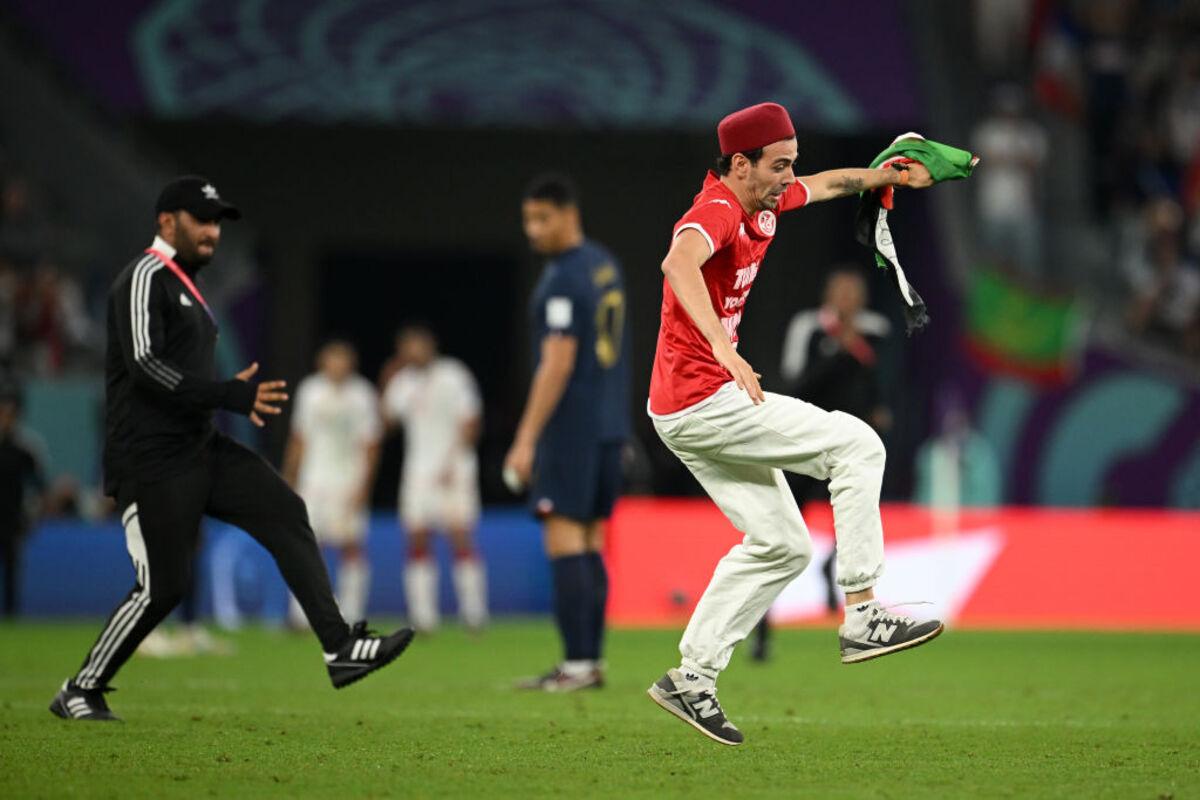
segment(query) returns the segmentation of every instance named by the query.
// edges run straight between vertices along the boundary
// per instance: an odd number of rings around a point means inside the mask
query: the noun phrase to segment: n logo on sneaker
[[[715,701],[711,698],[706,698],[699,702],[692,705],[700,718],[709,718],[719,713],[719,709],[716,705]]]
[[[873,629],[868,641],[880,641],[884,643],[888,643],[899,625],[889,625],[881,623]]]

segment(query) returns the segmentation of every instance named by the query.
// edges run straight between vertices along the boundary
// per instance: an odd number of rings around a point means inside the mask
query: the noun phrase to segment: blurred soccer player
[[[288,399],[283,381],[255,382],[256,362],[229,380],[213,379],[218,324],[197,283],[200,270],[213,258],[220,240],[222,219],[239,219],[240,211],[223,200],[214,185],[196,175],[174,179],[160,194],[155,211],[157,234],[152,243],[117,275],[107,301],[105,489],[117,502],[136,579],[131,592],[113,611],[79,671],[62,685],[49,710],[64,719],[100,721],[116,720],[105,699],[112,678],[148,634],[177,606],[189,579],[202,517],[207,515],[244,529],[270,552],[289,588],[298,598],[323,649],[325,666],[335,689],[351,684],[395,659],[410,643],[414,632],[404,628],[387,637],[374,636],[362,621],[350,627],[341,615],[302,501],[261,457],[214,429],[213,413],[220,408],[244,415],[260,428]]]
[[[480,506],[476,444],[481,429],[481,401],[474,377],[461,361],[439,354],[436,338],[428,328],[411,325],[399,333],[397,345],[400,368],[389,378],[384,395],[384,412],[389,421],[404,423],[406,445],[399,495],[400,518],[407,534],[408,552],[404,578],[410,621],[419,631],[432,631],[439,623],[437,565],[430,548],[430,536],[436,530],[448,533],[454,550],[453,578],[461,620],[469,629],[481,629],[488,621],[486,572],[474,546],[473,532],[478,520]]]
[[[729,115],[717,126],[721,156],[687,213],[674,226],[672,245],[662,264],[664,282],[660,329],[650,388],[649,411],[661,440],[681,459],[745,539],[720,560],[679,644],[683,660],[647,690],[661,707],[718,742],[736,746],[744,735],[727,719],[716,697],[716,678],[728,664],[734,648],[760,620],[780,591],[806,567],[813,556],[808,532],[782,469],[829,481],[838,543],[837,581],[846,595],[846,619],[840,630],[841,661],[850,664],[928,642],[943,630],[938,621],[922,622],[888,612],[874,600],[873,587],[883,569],[883,540],[879,503],[885,455],[879,436],[865,423],[843,412],[830,412],[789,396],[764,393],[754,370],[738,352],[738,329],[746,300],[776,229],[777,213],[887,185],[930,186],[929,172],[916,162],[907,169],[838,169],[798,179],[792,171],[799,152],[792,123],[784,107],[766,102]]]
[[[535,180],[526,192],[522,207],[524,230],[533,250],[549,259],[533,295],[532,316],[536,368],[524,412],[505,462],[506,481],[512,489],[532,482],[531,499],[535,512],[543,520],[545,545],[553,570],[555,616],[565,651],[562,662],[542,676],[521,683],[524,688],[565,691],[603,685],[602,653],[608,580],[601,554],[605,525],[621,489],[621,448],[628,435],[628,346],[623,275],[617,261],[602,246],[584,237],[578,204],[571,184],[563,177],[544,176]]]
[[[22,540],[29,526],[28,503],[31,496],[44,494],[46,487],[40,449],[27,435],[20,422],[23,405],[23,395],[17,380],[0,375],[0,559],[3,563],[3,596],[2,611],[5,618],[16,618],[20,595],[19,587]]]
[[[891,327],[886,317],[866,308],[868,296],[866,283],[860,270],[851,264],[835,267],[826,280],[823,304],[818,308],[799,311],[792,318],[785,337],[781,367],[781,376],[790,395],[829,411],[840,411],[865,421],[881,434],[890,426],[891,414],[882,402],[877,352]],[[824,482],[795,474],[791,482],[801,503],[829,497]],[[820,568],[826,584],[826,605],[832,615],[839,611],[840,603],[834,575],[836,552],[834,547]],[[767,615],[756,629],[751,653],[756,660],[767,659],[770,627]]]
[[[364,553],[363,542],[367,527],[368,506],[380,448],[381,426],[376,388],[357,372],[357,351],[346,341],[334,340],[321,347],[317,357],[317,371],[298,384],[289,440],[284,459],[284,475],[307,503],[310,521],[319,544],[335,547],[338,553],[337,601],[345,619],[358,620],[364,616],[371,572]],[[303,611],[293,596],[289,604],[289,620],[294,624],[303,624]]]

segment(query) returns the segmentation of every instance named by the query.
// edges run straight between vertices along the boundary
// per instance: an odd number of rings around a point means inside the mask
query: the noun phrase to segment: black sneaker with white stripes
[[[913,618],[891,612],[874,602],[858,626],[844,625],[839,629],[839,635],[842,663],[847,664],[857,663],[918,646],[932,640],[943,632],[944,626],[938,619],[919,622]]]
[[[382,637],[367,629],[365,620],[353,625],[348,641],[335,653],[324,655],[329,675],[334,687],[340,689],[357,681],[394,660],[409,646],[415,634],[411,628],[403,628],[388,636]]]
[[[727,719],[716,697],[716,687],[702,688],[687,680],[683,673],[673,668],[648,689],[648,694],[657,705],[716,741],[726,745],[737,746],[745,740],[740,730]]]
[[[109,708],[103,694],[115,690],[110,687],[91,689],[81,689],[71,680],[66,680],[49,707],[50,711],[63,719],[87,721],[122,721]]]

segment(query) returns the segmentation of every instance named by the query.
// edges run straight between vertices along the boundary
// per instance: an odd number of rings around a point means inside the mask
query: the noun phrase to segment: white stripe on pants
[[[729,382],[701,406],[679,417],[653,420],[660,438],[680,458],[744,538],[720,562],[685,631],[680,647],[684,666],[712,677],[728,665],[734,646],[750,633],[782,589],[806,567],[813,556],[808,531],[782,470],[829,480],[835,523],[838,583],[847,593],[872,587],[882,572],[883,540],[879,501],[885,458],[882,442],[867,424],[842,412],[829,412],[791,397],[767,392],[765,403],[755,406],[744,391]]]
[[[132,503],[123,514],[127,550],[134,565],[138,588],[113,615],[90,653],[88,661],[75,678],[76,683],[80,688],[91,689],[96,687],[96,681],[106,668],[114,653],[133,629],[144,614],[151,601],[149,563],[136,503]]]

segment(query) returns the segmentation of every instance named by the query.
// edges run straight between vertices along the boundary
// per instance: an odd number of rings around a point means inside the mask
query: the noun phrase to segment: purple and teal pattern
[[[787,105],[802,128],[832,130],[906,126],[919,119],[914,64],[898,8],[889,2],[839,3],[796,3],[689,0],[658,4],[629,0],[117,0],[103,4],[64,4],[55,0],[11,0],[27,26],[102,99],[118,109],[178,118],[223,115],[259,120],[350,121],[449,126],[633,128],[707,128],[732,109],[771,98]]]

